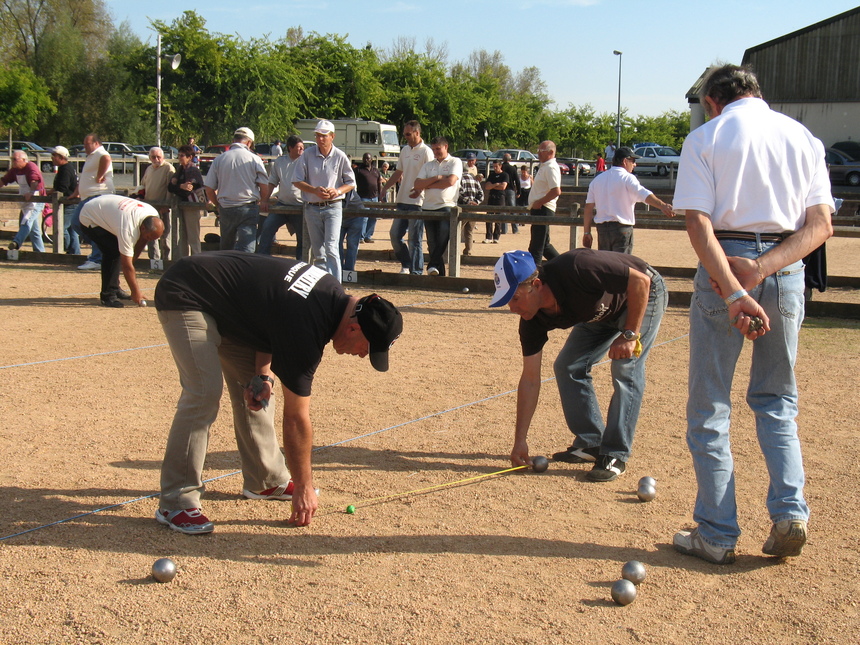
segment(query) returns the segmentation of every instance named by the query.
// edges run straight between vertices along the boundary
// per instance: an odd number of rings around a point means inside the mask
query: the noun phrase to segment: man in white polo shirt
[[[804,313],[804,258],[832,235],[831,215],[835,210],[822,143],[797,121],[770,109],[762,99],[758,80],[748,68],[726,65],[712,69],[704,81],[700,98],[710,120],[689,134],[683,147],[673,207],[686,217],[688,234],[700,261],[690,311],[689,397],[687,407],[687,437],[698,485],[693,529],[678,532],[673,539],[675,550],[718,564],[733,564],[739,534],[733,461],[729,437],[733,378],[745,337],[754,343],[746,401],[754,413],[757,435],[769,478],[767,509],[773,525],[761,551],[776,557],[799,556],[806,540],[809,509],[803,495],[805,477],[796,423],[798,395],[794,371],[800,327]]]
[[[461,178],[463,169],[461,160],[448,154],[449,144],[447,138],[439,136],[433,139],[430,146],[435,159],[424,164],[413,185],[410,197],[417,198],[423,190],[424,196],[422,211],[426,212],[449,213],[456,205],[459,195]],[[446,275],[444,256],[450,236],[450,220],[425,220],[425,229],[427,233],[429,256],[428,275]]]
[[[407,143],[401,150],[397,168],[382,188],[382,194],[386,194],[390,187],[400,182],[396,200],[398,211],[421,211],[423,199],[423,192],[413,199],[410,195],[416,178],[423,165],[433,159],[433,153],[421,137],[421,127],[418,121],[412,120],[404,124],[403,135]],[[420,219],[395,218],[391,223],[390,234],[391,244],[397,258],[401,263],[400,274],[422,274],[424,266],[423,253],[423,244],[424,222]],[[408,230],[408,246],[402,241]]]
[[[633,244],[633,227],[635,223],[634,207],[637,202],[644,202],[659,209],[668,217],[675,217],[671,206],[656,197],[653,192],[642,186],[633,173],[638,156],[628,147],[621,147],[614,153],[613,166],[609,171],[599,174],[589,185],[583,217],[583,247],[592,248],[593,238],[591,230],[592,221],[596,224],[598,233],[598,249],[632,254]]]
[[[138,286],[133,263],[147,243],[158,239],[164,233],[164,224],[155,208],[135,199],[118,195],[101,195],[88,200],[81,210],[80,223],[88,238],[92,240],[102,253],[100,302],[104,307],[120,308],[124,306],[118,297],[119,287],[119,273],[121,269],[131,292],[131,300],[140,305],[144,297]]]
[[[315,129],[316,146],[308,147],[297,162],[292,184],[301,190],[304,203],[303,209],[314,265],[325,270],[341,282],[340,236],[344,195],[355,188],[355,177],[347,155],[333,145],[335,134],[334,124],[327,120],[320,120]]]

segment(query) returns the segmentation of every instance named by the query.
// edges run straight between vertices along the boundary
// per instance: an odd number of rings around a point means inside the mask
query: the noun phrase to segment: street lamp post
[[[618,91],[618,101],[617,114],[616,133],[617,137],[616,142],[616,149],[621,147],[621,90],[622,68],[622,52],[614,49],[613,54],[619,56]]]
[[[162,39],[159,32],[157,35],[157,73],[156,82],[157,94],[156,117],[156,145],[161,148],[161,83]],[[177,54],[173,56],[167,55],[163,57],[169,59],[173,70],[177,69],[181,61],[181,54]]]

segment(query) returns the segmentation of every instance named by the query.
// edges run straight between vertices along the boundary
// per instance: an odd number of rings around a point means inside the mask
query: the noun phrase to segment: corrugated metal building
[[[778,38],[746,50],[741,64],[750,64],[758,78],[764,98],[772,108],[803,122],[827,147],[838,141],[851,140],[860,141],[860,6]],[[697,96],[702,80],[701,76],[687,94],[691,109],[691,128],[698,127],[705,119]]]
[[[789,34],[746,50],[741,64],[750,64],[758,77],[764,98],[772,107],[802,122],[827,145],[843,140],[860,140],[860,6]]]

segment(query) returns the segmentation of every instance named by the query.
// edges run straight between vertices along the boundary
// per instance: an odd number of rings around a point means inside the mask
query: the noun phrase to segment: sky
[[[400,38],[413,39],[419,52],[429,38],[446,48],[448,63],[464,60],[475,50],[499,51],[513,73],[533,65],[538,68],[556,109],[589,104],[598,112],[616,113],[619,94],[619,60],[621,65],[621,107],[631,116],[656,116],[668,110],[686,111],[685,95],[704,70],[715,62],[740,63],[745,50],[857,7],[851,1],[725,0],[714,2],[662,0],[498,0],[494,2],[391,0],[368,2],[321,0],[252,0],[247,4],[233,0],[210,0],[200,4],[179,0],[106,0],[116,24],[126,21],[143,41],[156,42],[151,20],[171,22],[192,8],[205,19],[208,31],[236,35],[244,39],[259,37],[280,40],[290,27],[302,27],[304,33],[339,34],[355,47],[371,46],[386,51]]]

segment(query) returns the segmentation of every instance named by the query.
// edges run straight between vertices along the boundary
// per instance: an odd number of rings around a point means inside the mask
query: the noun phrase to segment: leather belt
[[[315,202],[305,202],[307,203],[314,206],[321,207],[326,207],[340,202],[342,200],[331,200],[333,201]]]
[[[778,233],[760,233],[741,231],[715,231],[715,238],[722,240],[763,241],[764,242],[782,242],[793,233],[792,232]]]

